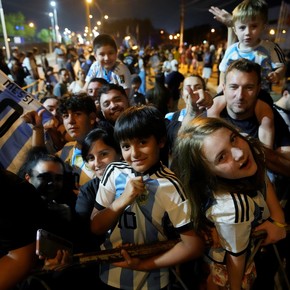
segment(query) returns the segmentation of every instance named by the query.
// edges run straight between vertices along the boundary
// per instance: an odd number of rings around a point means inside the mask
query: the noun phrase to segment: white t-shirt
[[[125,89],[131,88],[131,75],[129,70],[126,65],[121,62],[121,61],[117,60],[117,61],[113,69],[114,70],[107,71],[102,67],[98,61],[95,61],[91,66],[85,80],[88,82],[93,78],[97,77],[102,78],[106,80],[110,83],[112,83],[117,84],[121,86]]]

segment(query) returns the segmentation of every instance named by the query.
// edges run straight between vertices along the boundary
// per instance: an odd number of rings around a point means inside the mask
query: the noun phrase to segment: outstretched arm
[[[207,111],[207,116],[210,117],[220,117],[220,114],[225,107],[226,107],[226,103],[224,95],[220,95],[222,96],[218,96],[213,99],[213,104]]]
[[[256,105],[255,108],[255,114],[259,122],[259,126],[258,135],[259,139],[263,144],[269,148],[273,149],[274,139],[274,131],[275,133],[274,124],[274,116],[272,108],[265,102],[260,100],[258,100]]]
[[[276,193],[272,184],[268,178],[267,180],[267,185],[266,183],[267,188],[266,195],[266,202],[270,212],[270,216],[274,221],[278,223],[278,225],[273,223],[269,221],[266,221],[257,227],[256,226],[255,231],[261,230],[265,230],[267,232],[267,236],[264,242],[263,243],[264,245],[277,242],[278,241],[286,237],[286,231],[284,227],[278,226],[280,225],[284,225],[285,223],[285,219],[283,211],[278,199],[276,195]]]
[[[32,146],[39,146],[43,147],[45,146],[44,133],[44,128],[42,122],[42,114],[44,113],[45,109],[43,109],[38,112],[34,111],[31,111],[22,116],[23,120],[27,123],[32,125],[33,132],[32,135]]]
[[[124,261],[113,264],[116,266],[125,268],[129,268],[133,270],[146,271],[150,271],[156,269],[173,266],[198,257],[202,255],[204,247],[204,244],[202,240],[193,230],[190,230],[185,232],[180,235],[181,241],[168,251],[159,255],[157,255],[147,259],[131,258],[125,250],[121,252],[124,258]]]
[[[11,289],[17,285],[21,280],[25,279],[33,267],[36,260],[35,257],[35,243],[33,243],[28,245],[11,251],[6,255],[0,258],[0,289]]]
[[[267,168],[276,173],[285,176],[289,176],[290,178],[290,152],[288,151],[283,151],[279,148],[275,150],[270,149],[265,147],[264,149],[266,161],[266,164]],[[290,146],[285,146],[288,147]],[[285,147],[280,147],[283,148]]]
[[[209,12],[213,14],[215,19],[223,24],[227,26],[228,30],[228,34],[227,45],[229,46],[235,42],[237,41],[236,35],[235,34],[232,28],[233,27],[232,18],[232,14],[227,11],[223,9],[219,9],[218,7],[212,6],[211,6],[209,10]]]

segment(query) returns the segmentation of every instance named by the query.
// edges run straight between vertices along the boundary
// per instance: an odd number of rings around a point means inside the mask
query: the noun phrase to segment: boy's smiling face
[[[107,70],[111,70],[114,66],[116,62],[117,58],[117,52],[114,47],[113,47],[109,45],[106,45],[96,49],[95,54],[96,60],[100,62],[101,66],[105,68]]]
[[[160,157],[160,149],[164,147],[164,142],[158,143],[155,137],[153,135],[149,137],[141,139],[138,138],[121,141],[120,144],[124,160],[130,165],[131,165],[136,172],[143,173],[148,170],[153,166],[160,160],[159,155]]]

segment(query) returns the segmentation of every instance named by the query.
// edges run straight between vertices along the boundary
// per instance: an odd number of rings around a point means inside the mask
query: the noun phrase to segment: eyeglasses
[[[61,174],[55,174],[47,172],[43,172],[45,173],[38,174],[36,177],[36,178],[45,182],[59,182],[63,181],[63,175]]]

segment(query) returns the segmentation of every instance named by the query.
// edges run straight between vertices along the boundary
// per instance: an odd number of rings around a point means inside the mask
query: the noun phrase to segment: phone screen
[[[37,230],[36,249],[36,254],[47,258],[54,258],[56,255],[58,250],[67,250],[71,255],[72,253],[73,247],[71,242],[65,239],[42,229]]]

